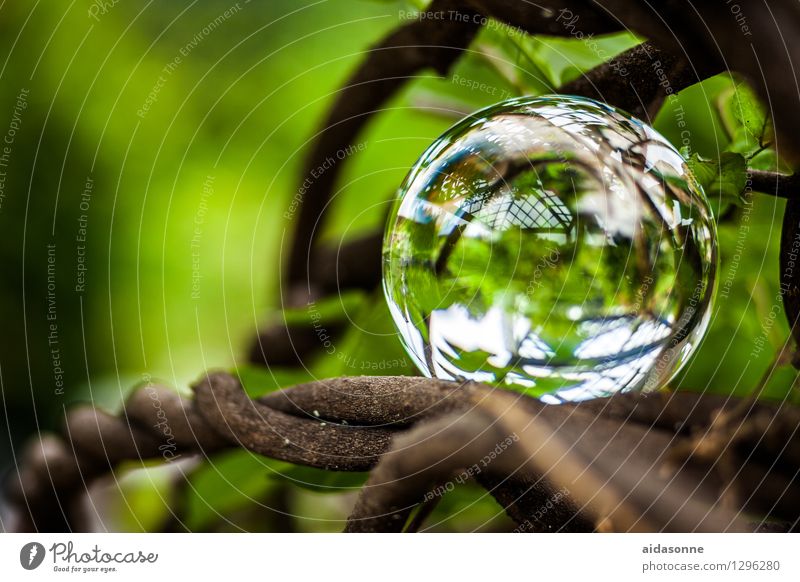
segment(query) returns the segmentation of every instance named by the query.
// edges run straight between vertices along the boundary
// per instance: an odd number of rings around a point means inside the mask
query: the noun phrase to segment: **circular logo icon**
[[[45,549],[43,545],[37,542],[30,542],[23,546],[20,552],[20,562],[23,568],[27,570],[32,570],[41,565],[45,557]]]

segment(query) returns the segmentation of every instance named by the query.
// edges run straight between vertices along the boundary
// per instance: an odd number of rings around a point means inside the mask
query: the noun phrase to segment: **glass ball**
[[[626,113],[593,100],[568,96],[511,99],[466,117],[434,142],[415,164],[402,185],[388,222],[383,251],[384,291],[403,346],[424,375],[441,379],[478,381],[512,387],[552,403],[591,399],[631,390],[652,391],[666,384],[686,362],[707,328],[715,286],[717,259],[715,226],[707,200],[679,152],[654,129]]]

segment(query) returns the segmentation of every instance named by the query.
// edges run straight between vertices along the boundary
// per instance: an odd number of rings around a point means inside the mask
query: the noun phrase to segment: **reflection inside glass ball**
[[[655,390],[673,377],[695,348],[707,325],[713,293],[717,258],[714,224],[706,201],[680,154],[655,130],[627,114],[588,99],[564,96],[513,99],[472,115],[452,128],[428,148],[403,182],[388,225],[384,243],[384,290],[403,345],[424,375],[445,379],[482,381],[516,387],[552,403],[601,397],[628,390]]]

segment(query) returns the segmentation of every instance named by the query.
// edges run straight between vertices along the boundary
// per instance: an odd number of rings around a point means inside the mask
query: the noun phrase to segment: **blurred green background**
[[[0,464],[8,469],[21,445],[35,432],[57,428],[65,406],[87,400],[114,412],[131,389],[148,378],[182,391],[207,368],[239,369],[254,395],[312,377],[368,373],[370,362],[394,362],[384,373],[413,373],[395,336],[381,295],[349,294],[320,306],[324,318],[346,315],[358,324],[336,345],[342,357],[320,357],[303,370],[258,370],[243,360],[257,328],[280,317],[279,278],[293,225],[283,215],[300,182],[303,157],[339,87],[372,46],[423,2],[361,0],[167,1],[70,2],[6,0],[0,7],[0,133],[9,138],[0,210],[0,322],[2,326],[0,373],[6,430],[0,435]],[[358,140],[366,146],[348,159],[324,238],[335,242],[381,227],[388,201],[417,155],[460,116],[510,95],[544,93],[599,63],[596,51],[575,39],[521,38],[496,26],[484,30],[452,73],[493,89],[474,89],[425,73],[394,99]],[[178,480],[170,467],[136,465],[119,470],[119,484],[95,493],[103,514],[97,527],[126,530],[339,530],[363,476],[328,475],[236,452],[185,468],[190,478]],[[783,202],[770,197],[754,195],[748,234],[739,229],[744,202],[729,192],[710,191],[720,224],[721,282],[730,279],[729,293],[718,299],[707,339],[675,385],[689,389],[745,394],[758,385],[788,333],[783,315],[767,325],[778,291],[778,247]],[[688,89],[679,96],[691,137],[691,151],[715,161],[726,149],[749,157],[751,166],[777,168],[774,153],[754,146],[748,116],[763,115],[749,92],[725,75]],[[509,528],[500,508],[479,489],[464,487],[447,496],[430,521],[438,531]],[[769,378],[765,397],[795,399],[792,371],[782,368]],[[652,122],[679,147],[684,145],[672,102]],[[598,40],[607,54],[617,54],[641,41],[627,33]],[[754,339],[764,334],[766,347],[754,356]]]

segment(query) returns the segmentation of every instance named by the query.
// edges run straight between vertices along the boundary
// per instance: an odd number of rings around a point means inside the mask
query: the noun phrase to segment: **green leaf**
[[[186,525],[191,531],[206,530],[215,522],[221,520],[235,510],[255,504],[262,500],[269,490],[275,487],[275,481],[268,478],[270,461],[245,450],[238,450],[212,457],[190,477],[190,486],[186,491]]]
[[[292,326],[312,325],[317,321],[322,320],[327,321],[347,319],[349,313],[358,308],[364,301],[366,294],[362,291],[354,290],[352,291],[343,291],[333,296],[311,303],[304,307],[287,308],[282,311],[280,315],[281,320],[287,325]]]
[[[731,142],[727,149],[730,151],[743,154],[748,159],[762,150],[774,140],[772,124],[770,119],[755,93],[747,84],[741,82],[733,85],[726,91],[720,94],[719,101],[719,111],[722,122],[731,138]]]
[[[696,153],[689,158],[687,163],[696,180],[703,188],[707,196],[737,203],[741,201],[741,195],[746,185],[747,177],[747,165],[744,157],[741,153],[723,152],[717,160],[704,158]]]
[[[425,521],[423,531],[430,532],[450,532],[467,531],[478,532],[511,531],[515,526],[508,517],[503,509],[487,491],[474,482],[469,481],[442,495],[430,516]]]
[[[297,384],[315,379],[303,368],[288,368],[268,367],[249,365],[241,365],[231,372],[237,375],[247,395],[254,398]]]
[[[642,39],[628,32],[597,36],[584,36],[581,31],[575,30],[571,38],[537,36],[533,37],[523,37],[516,42],[528,61],[537,64],[540,69],[548,74],[549,81],[555,87],[572,80],[581,74],[617,56],[621,53],[641,43]]]

